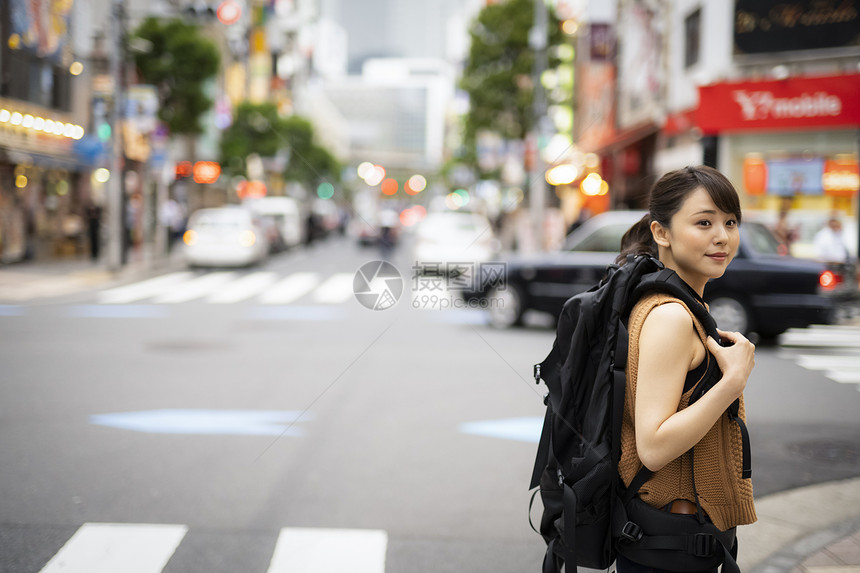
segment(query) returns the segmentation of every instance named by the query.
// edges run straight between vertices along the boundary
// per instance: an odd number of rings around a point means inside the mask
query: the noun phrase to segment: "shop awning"
[[[610,141],[594,152],[602,156],[608,155],[614,152],[627,147],[645,138],[657,133],[660,128],[655,124],[651,122],[646,122],[618,132],[612,137]]]
[[[12,164],[29,164],[44,168],[55,169],[62,169],[75,172],[85,172],[91,170],[92,166],[79,160],[76,156],[63,156],[51,154],[38,153],[30,151],[0,147],[0,161],[4,161]]]

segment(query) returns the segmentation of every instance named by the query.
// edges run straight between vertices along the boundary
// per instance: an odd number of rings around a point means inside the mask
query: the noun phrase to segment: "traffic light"
[[[96,127],[96,132],[98,137],[100,141],[104,142],[108,141],[111,137],[112,131],[110,123],[106,120],[102,119],[103,120],[98,121]]]
[[[191,19],[203,21],[213,20],[216,16],[216,10],[205,1],[203,0],[197,0],[184,7],[182,11],[185,16]]]

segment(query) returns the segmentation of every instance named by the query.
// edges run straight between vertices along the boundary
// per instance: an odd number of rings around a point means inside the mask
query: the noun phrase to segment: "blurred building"
[[[690,164],[709,164],[726,173],[742,194],[745,207],[773,209],[786,196],[797,206],[819,209],[839,208],[856,213],[858,178],[858,130],[860,120],[860,2],[853,0],[838,2],[801,1],[777,5],[765,0],[738,0],[734,2],[619,0],[610,10],[605,3],[590,1],[580,23],[577,41],[576,135],[581,151],[598,153],[601,172],[608,184],[614,206],[641,206],[650,186],[663,172]]]
[[[437,2],[378,0],[355,2],[344,0],[320,0],[320,17],[313,61],[314,76],[302,98],[301,109],[317,125],[325,125],[330,145],[346,150],[345,158],[353,164],[370,161],[395,170],[433,172],[441,166],[444,156],[449,119],[455,99],[457,71],[468,48],[467,26],[483,1],[441,0]]]
[[[323,101],[330,102],[332,109],[343,122],[341,127],[347,139],[348,159],[356,164],[366,160],[394,169],[436,170],[441,165],[443,153],[445,120],[448,106],[453,96],[454,72],[444,60],[417,59],[413,60],[388,58],[366,61],[363,75],[329,79],[310,87],[307,96],[309,101],[318,102]],[[329,117],[315,120],[317,125],[331,119]]]
[[[358,2],[351,0],[320,0],[320,15],[322,19],[335,23],[345,33],[346,65],[345,72],[351,75],[361,75],[366,60],[384,58],[400,58],[411,59],[431,58],[448,60],[459,57],[457,52],[463,50],[463,40],[468,22],[486,0],[436,0],[432,2],[417,0],[365,0]]]
[[[75,15],[72,3],[57,4],[46,0],[0,2],[0,29],[2,36],[0,47],[0,263],[16,262],[23,259],[73,255],[86,248],[83,208],[90,195],[90,174],[94,155],[98,152],[99,142],[90,135],[89,112],[81,76],[82,68],[71,32]]]

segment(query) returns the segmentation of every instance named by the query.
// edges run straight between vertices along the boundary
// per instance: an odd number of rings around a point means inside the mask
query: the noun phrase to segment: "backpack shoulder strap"
[[[667,293],[681,300],[689,309],[702,325],[706,334],[719,340],[716,330],[716,323],[708,311],[702,298],[671,269],[666,268],[644,276],[637,286],[631,298],[631,308],[645,293],[654,291]]]

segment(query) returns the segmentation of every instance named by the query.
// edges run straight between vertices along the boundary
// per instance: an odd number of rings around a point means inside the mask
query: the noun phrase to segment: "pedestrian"
[[[629,350],[619,472],[626,487],[643,465],[654,473],[639,490],[639,498],[652,507],[672,513],[700,515],[724,532],[756,521],[751,482],[740,475],[743,456],[738,426],[724,414],[737,398],[740,402],[739,416],[744,419],[743,392],[754,364],[754,345],[740,333],[717,330],[725,347],[705,334],[703,326],[680,300],[662,292],[643,295],[629,316]],[[701,297],[708,280],[722,276],[738,249],[741,212],[737,192],[723,175],[710,167],[687,167],[664,175],[651,190],[649,212],[624,235],[619,263],[630,253],[649,253],[670,268]],[[620,545],[617,572],[662,571],[635,562],[625,555]],[[714,385],[695,403],[689,404],[693,387],[706,376],[713,377]]]
[[[790,248],[792,243],[798,238],[799,230],[797,226],[792,226],[789,221],[789,214],[792,202],[791,198],[785,197],[783,200],[780,207],[777,221],[772,229],[775,236],[780,243],[779,250],[780,254],[786,255],[790,254]]]
[[[391,256],[397,241],[397,232],[396,227],[398,219],[396,212],[390,209],[386,209],[380,212],[378,220],[380,228],[379,231],[379,237],[380,255],[382,259],[387,261],[391,259]]]
[[[159,216],[161,225],[165,227],[167,231],[167,249],[168,253],[172,252],[174,244],[181,238],[185,230],[186,222],[184,211],[176,199],[170,197],[162,204]]]
[[[817,258],[822,261],[828,263],[844,264],[848,262],[849,255],[843,232],[843,225],[838,211],[833,211],[830,216],[826,225],[815,234],[814,243]]]
[[[87,222],[87,226],[91,261],[97,261],[100,253],[100,240],[101,230],[102,208],[90,198],[85,209],[85,218]]]

